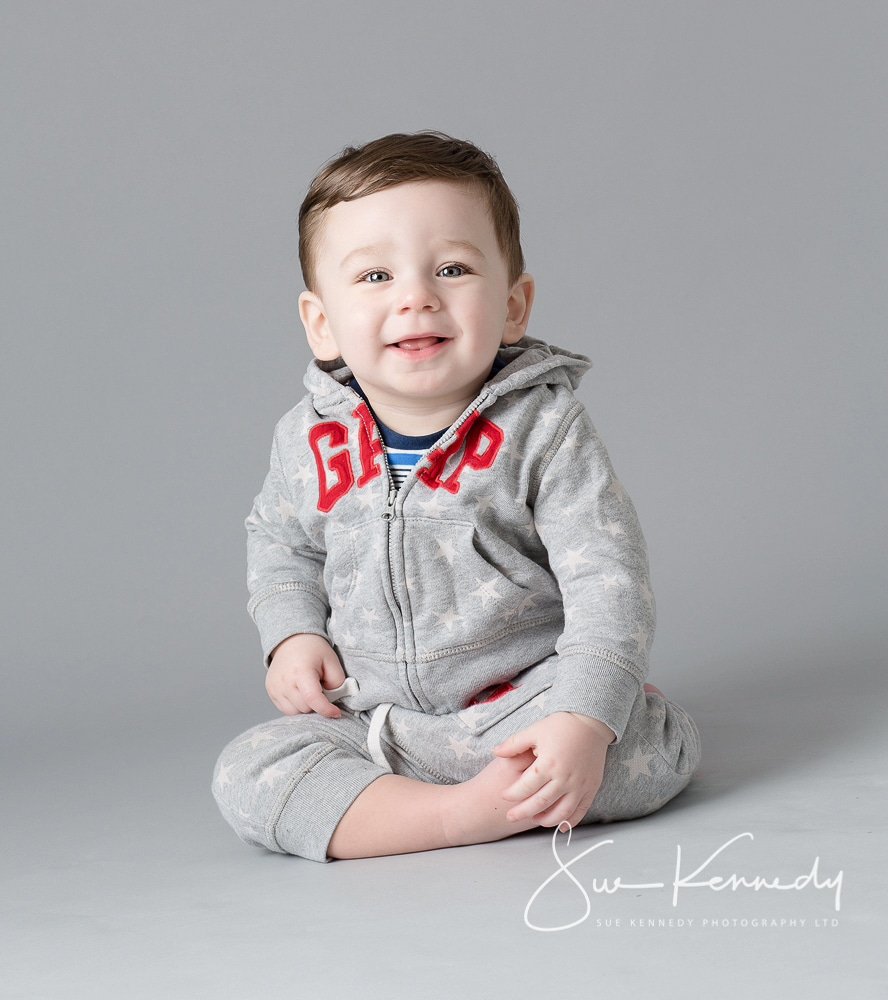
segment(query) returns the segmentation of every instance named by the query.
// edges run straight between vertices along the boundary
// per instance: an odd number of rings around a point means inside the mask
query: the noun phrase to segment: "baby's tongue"
[[[417,350],[434,345],[437,341],[437,337],[428,337],[412,339],[408,341],[400,342],[398,346],[406,349]]]

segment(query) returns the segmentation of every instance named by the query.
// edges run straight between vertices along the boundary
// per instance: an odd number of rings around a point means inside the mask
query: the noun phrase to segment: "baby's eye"
[[[456,274],[444,275],[448,277],[456,277],[461,276],[462,273],[468,273],[468,268],[460,264],[455,263],[446,265],[441,268],[439,273],[442,273],[446,271],[457,271],[461,274]]]
[[[378,269],[374,269],[374,270],[366,272],[360,277],[360,281],[365,281],[369,283],[380,283],[376,276],[385,276],[380,280],[387,280],[388,272]]]

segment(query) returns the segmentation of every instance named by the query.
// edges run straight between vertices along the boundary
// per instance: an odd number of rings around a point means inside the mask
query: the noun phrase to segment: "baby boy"
[[[269,698],[282,715],[233,739],[218,759],[211,788],[224,817],[245,843],[318,861],[386,855],[493,841],[530,829],[628,819],[655,811],[686,787],[700,758],[700,733],[686,712],[645,681],[656,619],[646,546],[632,503],[575,389],[590,359],[526,334],[535,288],[523,262],[517,205],[493,158],[470,143],[436,132],[390,135],[344,151],[320,171],[300,208],[301,316],[313,357],[303,382],[308,393],[276,424],[268,475],[247,519],[249,612],[260,632]]]

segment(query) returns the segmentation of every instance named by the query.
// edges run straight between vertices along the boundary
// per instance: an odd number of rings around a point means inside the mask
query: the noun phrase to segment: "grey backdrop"
[[[434,996],[522,995],[521,989],[604,985],[679,997],[688,986],[783,996],[790,982],[820,997],[842,984],[869,998],[886,975],[875,932],[884,915],[884,834],[885,466],[888,6],[880,2],[468,3],[1,2],[0,13],[3,162],[3,579],[4,925],[14,962],[9,997],[285,996],[308,985],[319,995],[413,996],[417,977]],[[550,850],[542,833],[475,848],[320,866],[242,846],[217,814],[208,789],[215,755],[238,732],[276,713],[265,693],[258,638],[246,612],[244,517],[263,480],[275,420],[300,399],[308,350],[298,316],[297,210],[312,174],[346,144],[424,127],[470,138],[496,156],[521,205],[525,254],[539,289],[529,332],[594,359],[581,393],[637,506],[648,541],[659,619],[650,679],[692,712],[705,736],[701,775],[671,812],[618,827],[635,877],[653,849],[686,840],[712,849],[747,828],[762,852],[745,870],[798,875],[815,856],[847,880],[840,927],[815,932],[813,918],[834,915],[812,894],[795,893],[777,914],[811,918],[803,931],[592,930],[533,935],[520,916]],[[699,904],[721,918],[756,910],[750,890]]]

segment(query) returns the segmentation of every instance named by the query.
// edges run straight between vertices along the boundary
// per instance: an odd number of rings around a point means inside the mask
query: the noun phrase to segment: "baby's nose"
[[[402,311],[417,310],[428,308],[436,308],[440,305],[436,289],[432,281],[419,277],[405,280],[401,288],[400,307]]]

